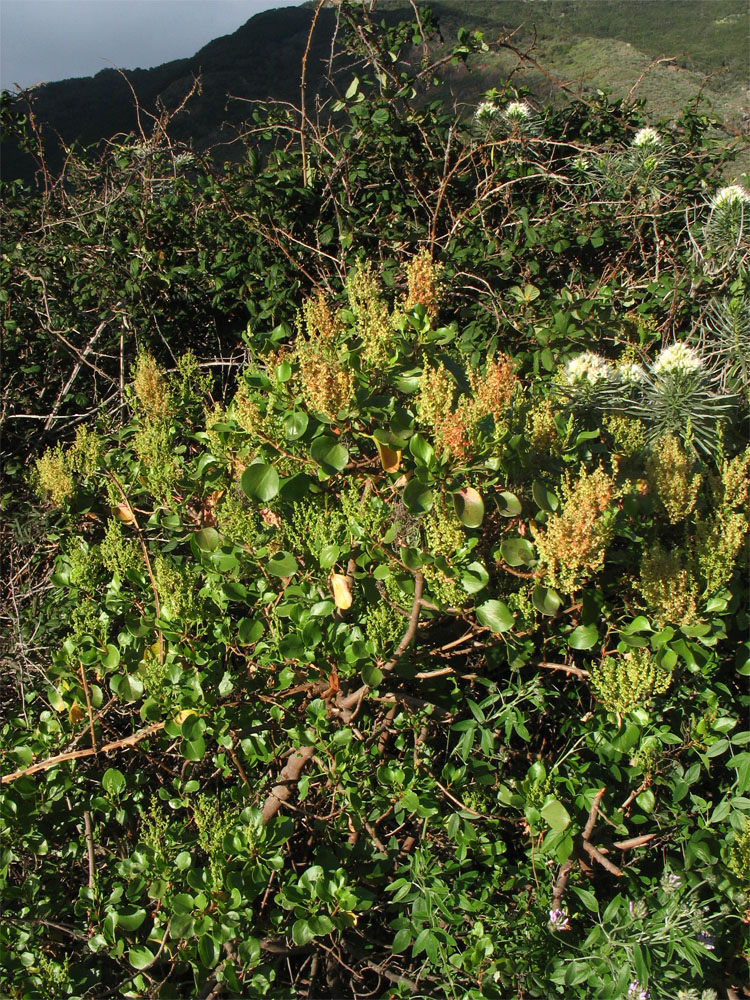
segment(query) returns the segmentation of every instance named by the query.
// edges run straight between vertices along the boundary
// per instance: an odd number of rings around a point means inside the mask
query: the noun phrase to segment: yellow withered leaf
[[[115,518],[123,523],[129,524],[135,522],[135,517],[129,505],[122,503],[110,507],[111,513]]]
[[[71,706],[68,713],[69,720],[72,725],[82,720],[86,714],[81,705],[76,700]]]
[[[343,610],[350,608],[352,604],[352,596],[349,581],[346,576],[339,574],[332,574],[330,581],[336,607]]]
[[[177,725],[181,726],[188,717],[192,715],[196,715],[195,711],[189,709],[185,710],[182,710],[175,715],[174,721]]]
[[[375,442],[377,447],[382,466],[386,472],[393,473],[397,472],[400,466],[402,454],[400,450],[392,449],[375,438]]]

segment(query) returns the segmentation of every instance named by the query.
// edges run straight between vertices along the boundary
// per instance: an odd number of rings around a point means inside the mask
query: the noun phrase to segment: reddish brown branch
[[[263,824],[267,824],[276,814],[283,803],[289,799],[293,785],[298,781],[304,767],[314,754],[314,746],[308,746],[301,748],[293,754],[280,773],[279,782],[270,792],[263,807],[262,818]]]

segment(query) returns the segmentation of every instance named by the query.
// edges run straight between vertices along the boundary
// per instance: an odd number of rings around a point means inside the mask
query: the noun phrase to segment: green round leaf
[[[412,478],[406,486],[403,492],[403,501],[409,511],[414,514],[424,514],[429,512],[433,505],[433,495],[430,488],[421,483],[418,479]]]
[[[115,795],[119,794],[126,788],[126,779],[123,773],[118,768],[108,768],[102,777],[102,786],[107,793]]]
[[[257,463],[246,468],[241,477],[241,485],[243,490],[249,498],[267,502],[274,498],[279,492],[280,479],[276,470],[273,466],[262,463]]]
[[[201,735],[195,739],[191,740],[182,740],[180,748],[180,751],[187,760],[194,761],[201,761],[206,751],[206,746],[205,741]]]
[[[297,919],[293,925],[292,930],[292,939],[297,946],[304,946],[314,939],[315,935],[307,920],[301,919]]]
[[[400,557],[402,562],[410,569],[415,571],[421,568],[424,564],[423,555],[418,548],[401,546],[400,549]]]
[[[335,564],[339,557],[340,549],[338,545],[334,544],[327,544],[322,547],[319,554],[320,565],[322,569],[329,569]]]
[[[509,609],[503,602],[495,600],[489,600],[476,609],[476,616],[478,621],[483,625],[489,628],[496,633],[501,633],[507,631],[513,627],[514,623],[514,619],[513,615]]]
[[[237,628],[237,633],[240,643],[244,645],[248,645],[257,642],[262,636],[264,631],[264,627],[262,623],[249,618],[244,618],[239,621]]]
[[[181,726],[181,733],[184,739],[191,741],[200,738],[205,731],[206,725],[204,719],[190,711],[185,718]]]
[[[506,564],[512,567],[523,565],[532,565],[536,560],[536,555],[533,544],[527,539],[523,537],[517,536],[505,538],[502,542],[500,548],[501,555]]]
[[[176,866],[180,871],[184,871],[191,867],[192,863],[192,859],[191,854],[187,851],[181,851],[175,859]]]
[[[417,463],[426,466],[430,466],[434,457],[434,448],[421,433],[417,433],[410,438],[409,445],[409,449],[413,457],[416,459]]]
[[[349,460],[349,454],[347,449],[335,439],[327,435],[323,435],[313,441],[310,451],[312,457],[327,473],[331,474],[342,471],[346,466]]]
[[[281,551],[268,560],[266,567],[268,573],[274,576],[285,578],[291,576],[296,573],[299,567],[295,558],[290,552],[285,551]]]
[[[146,910],[141,907],[126,906],[118,909],[118,927],[125,931],[129,932],[138,929],[146,918]]]
[[[474,561],[462,573],[461,581],[462,585],[467,592],[471,594],[478,592],[486,586],[489,581],[489,575],[485,567],[480,562]]]
[[[126,702],[131,703],[140,699],[144,691],[143,683],[139,677],[135,674],[126,674],[122,675],[117,675],[111,679],[110,685],[119,698]]]
[[[382,680],[383,674],[379,668],[373,664],[366,664],[361,671],[361,675],[364,682],[366,684],[371,688],[377,687]]]
[[[128,959],[131,965],[136,969],[141,970],[146,968],[154,961],[155,955],[149,948],[141,946],[130,949],[128,953]]]
[[[303,411],[292,411],[286,415],[283,421],[283,427],[285,435],[288,440],[296,440],[303,436],[308,427],[309,419],[307,414]]]
[[[541,815],[552,829],[559,833],[565,830],[570,823],[571,817],[561,802],[556,799],[551,799],[541,808]]]
[[[550,616],[556,614],[560,607],[562,602],[560,597],[554,588],[548,588],[538,584],[534,589],[532,596],[532,601],[535,608],[543,614]]]
[[[478,528],[481,524],[485,513],[484,503],[478,491],[471,487],[467,487],[456,492],[453,496],[455,510],[462,523],[470,528]]]
[[[109,670],[114,669],[120,664],[120,653],[118,648],[111,644],[107,644],[106,649],[106,655],[102,656],[101,661],[102,666]]]
[[[221,536],[215,527],[205,527],[195,533],[195,539],[198,546],[202,551],[212,552],[216,550],[221,541]]]
[[[522,508],[521,502],[515,494],[507,491],[502,491],[497,496],[497,500],[500,514],[505,517],[515,517],[521,514]]]
[[[599,634],[595,625],[580,625],[572,632],[568,638],[568,643],[571,648],[581,650],[587,650],[592,648],[599,640]]]
[[[644,812],[649,813],[653,812],[655,805],[655,798],[654,793],[649,789],[647,789],[636,796],[636,801]]]
[[[199,939],[198,948],[201,963],[208,968],[212,968],[217,964],[220,954],[220,949],[218,944],[214,938],[209,934],[205,934]]]
[[[556,495],[545,487],[540,481],[534,481],[532,488],[532,493],[535,501],[541,510],[549,512],[554,512],[559,505],[559,501]]]

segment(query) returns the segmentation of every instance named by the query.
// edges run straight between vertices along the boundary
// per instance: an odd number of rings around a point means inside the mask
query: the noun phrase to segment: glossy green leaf
[[[102,786],[107,793],[114,795],[118,795],[126,788],[126,779],[124,774],[117,768],[108,768],[102,777]]]
[[[521,514],[522,508],[521,502],[516,495],[508,491],[501,491],[496,497],[500,514],[505,517],[515,517]]]
[[[294,410],[286,415],[283,421],[283,427],[286,438],[291,441],[297,440],[304,435],[307,429],[309,421],[308,415],[303,410]]]
[[[320,551],[319,556],[320,565],[322,569],[329,569],[334,566],[338,559],[340,554],[340,547],[336,544],[332,543],[323,546]]]
[[[541,815],[551,828],[557,832],[561,832],[565,830],[570,823],[571,818],[564,806],[559,800],[553,798],[544,805],[541,810]]]
[[[271,575],[284,578],[289,577],[296,573],[299,567],[295,557],[289,552],[283,551],[274,555],[266,564],[266,570]]]
[[[416,433],[409,439],[409,450],[418,464],[429,467],[433,460],[434,456],[434,448],[426,438],[420,433]]]
[[[532,484],[532,493],[535,501],[541,510],[548,512],[553,512],[557,510],[559,503],[557,496],[542,483],[537,480]]]
[[[144,688],[142,680],[135,674],[125,674],[113,679],[110,683],[114,691],[114,680],[119,680],[116,691],[115,692],[121,700],[130,703],[137,701],[142,697]]]
[[[655,798],[654,793],[649,789],[647,789],[636,796],[636,802],[644,812],[649,813],[653,812],[655,805]]]
[[[488,600],[476,609],[476,617],[480,624],[484,625],[496,633],[502,633],[512,628],[514,624],[514,618],[512,613],[507,606],[503,602],[496,600]]]
[[[298,947],[302,947],[314,939],[315,934],[308,921],[304,919],[297,919],[292,926],[292,938],[294,942]]]
[[[187,760],[194,761],[201,761],[206,751],[206,743],[202,736],[199,736],[192,740],[182,740],[180,747],[180,752]]]
[[[128,960],[131,966],[138,970],[142,970],[148,967],[154,961],[155,955],[150,949],[144,946],[138,946],[130,949],[128,953]]]
[[[519,536],[513,536],[503,539],[500,546],[500,552],[503,559],[509,566],[514,567],[522,565],[529,566],[536,562],[536,554],[533,544],[526,538]]]
[[[471,487],[466,487],[453,494],[453,499],[456,513],[463,524],[470,528],[478,528],[483,521],[485,510],[482,498],[478,491]]]
[[[423,484],[416,478],[412,478],[407,484],[403,492],[403,501],[409,511],[414,514],[424,514],[429,512],[433,505],[434,500],[432,490]]]
[[[258,641],[264,633],[264,627],[262,623],[253,619],[247,618],[242,618],[237,625],[237,635],[241,644],[248,645]]]
[[[241,485],[244,492],[249,498],[267,502],[273,499],[279,492],[280,481],[276,469],[271,465],[257,463],[246,468],[241,477]]]
[[[535,608],[544,615],[551,616],[555,615],[559,609],[562,602],[560,597],[556,590],[538,584],[534,589],[532,596],[532,602]]]
[[[568,638],[568,643],[571,648],[579,650],[587,650],[593,648],[599,640],[599,634],[596,626],[592,625],[586,626],[582,625],[575,628]]]
[[[335,439],[326,434],[313,440],[310,451],[311,456],[323,469],[327,474],[334,474],[343,470],[349,462],[349,454],[346,448]]]
[[[476,593],[483,589],[489,581],[489,575],[486,569],[482,563],[475,561],[463,570],[461,577],[461,583],[465,590],[470,594]]]

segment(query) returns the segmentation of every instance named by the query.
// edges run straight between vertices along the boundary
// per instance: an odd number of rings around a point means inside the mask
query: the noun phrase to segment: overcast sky
[[[15,83],[24,88],[40,82],[95,74],[108,66],[127,69],[148,68],[175,59],[188,57],[214,38],[231,33],[260,11],[282,6],[298,6],[303,0],[0,0],[0,87],[13,90]]]

